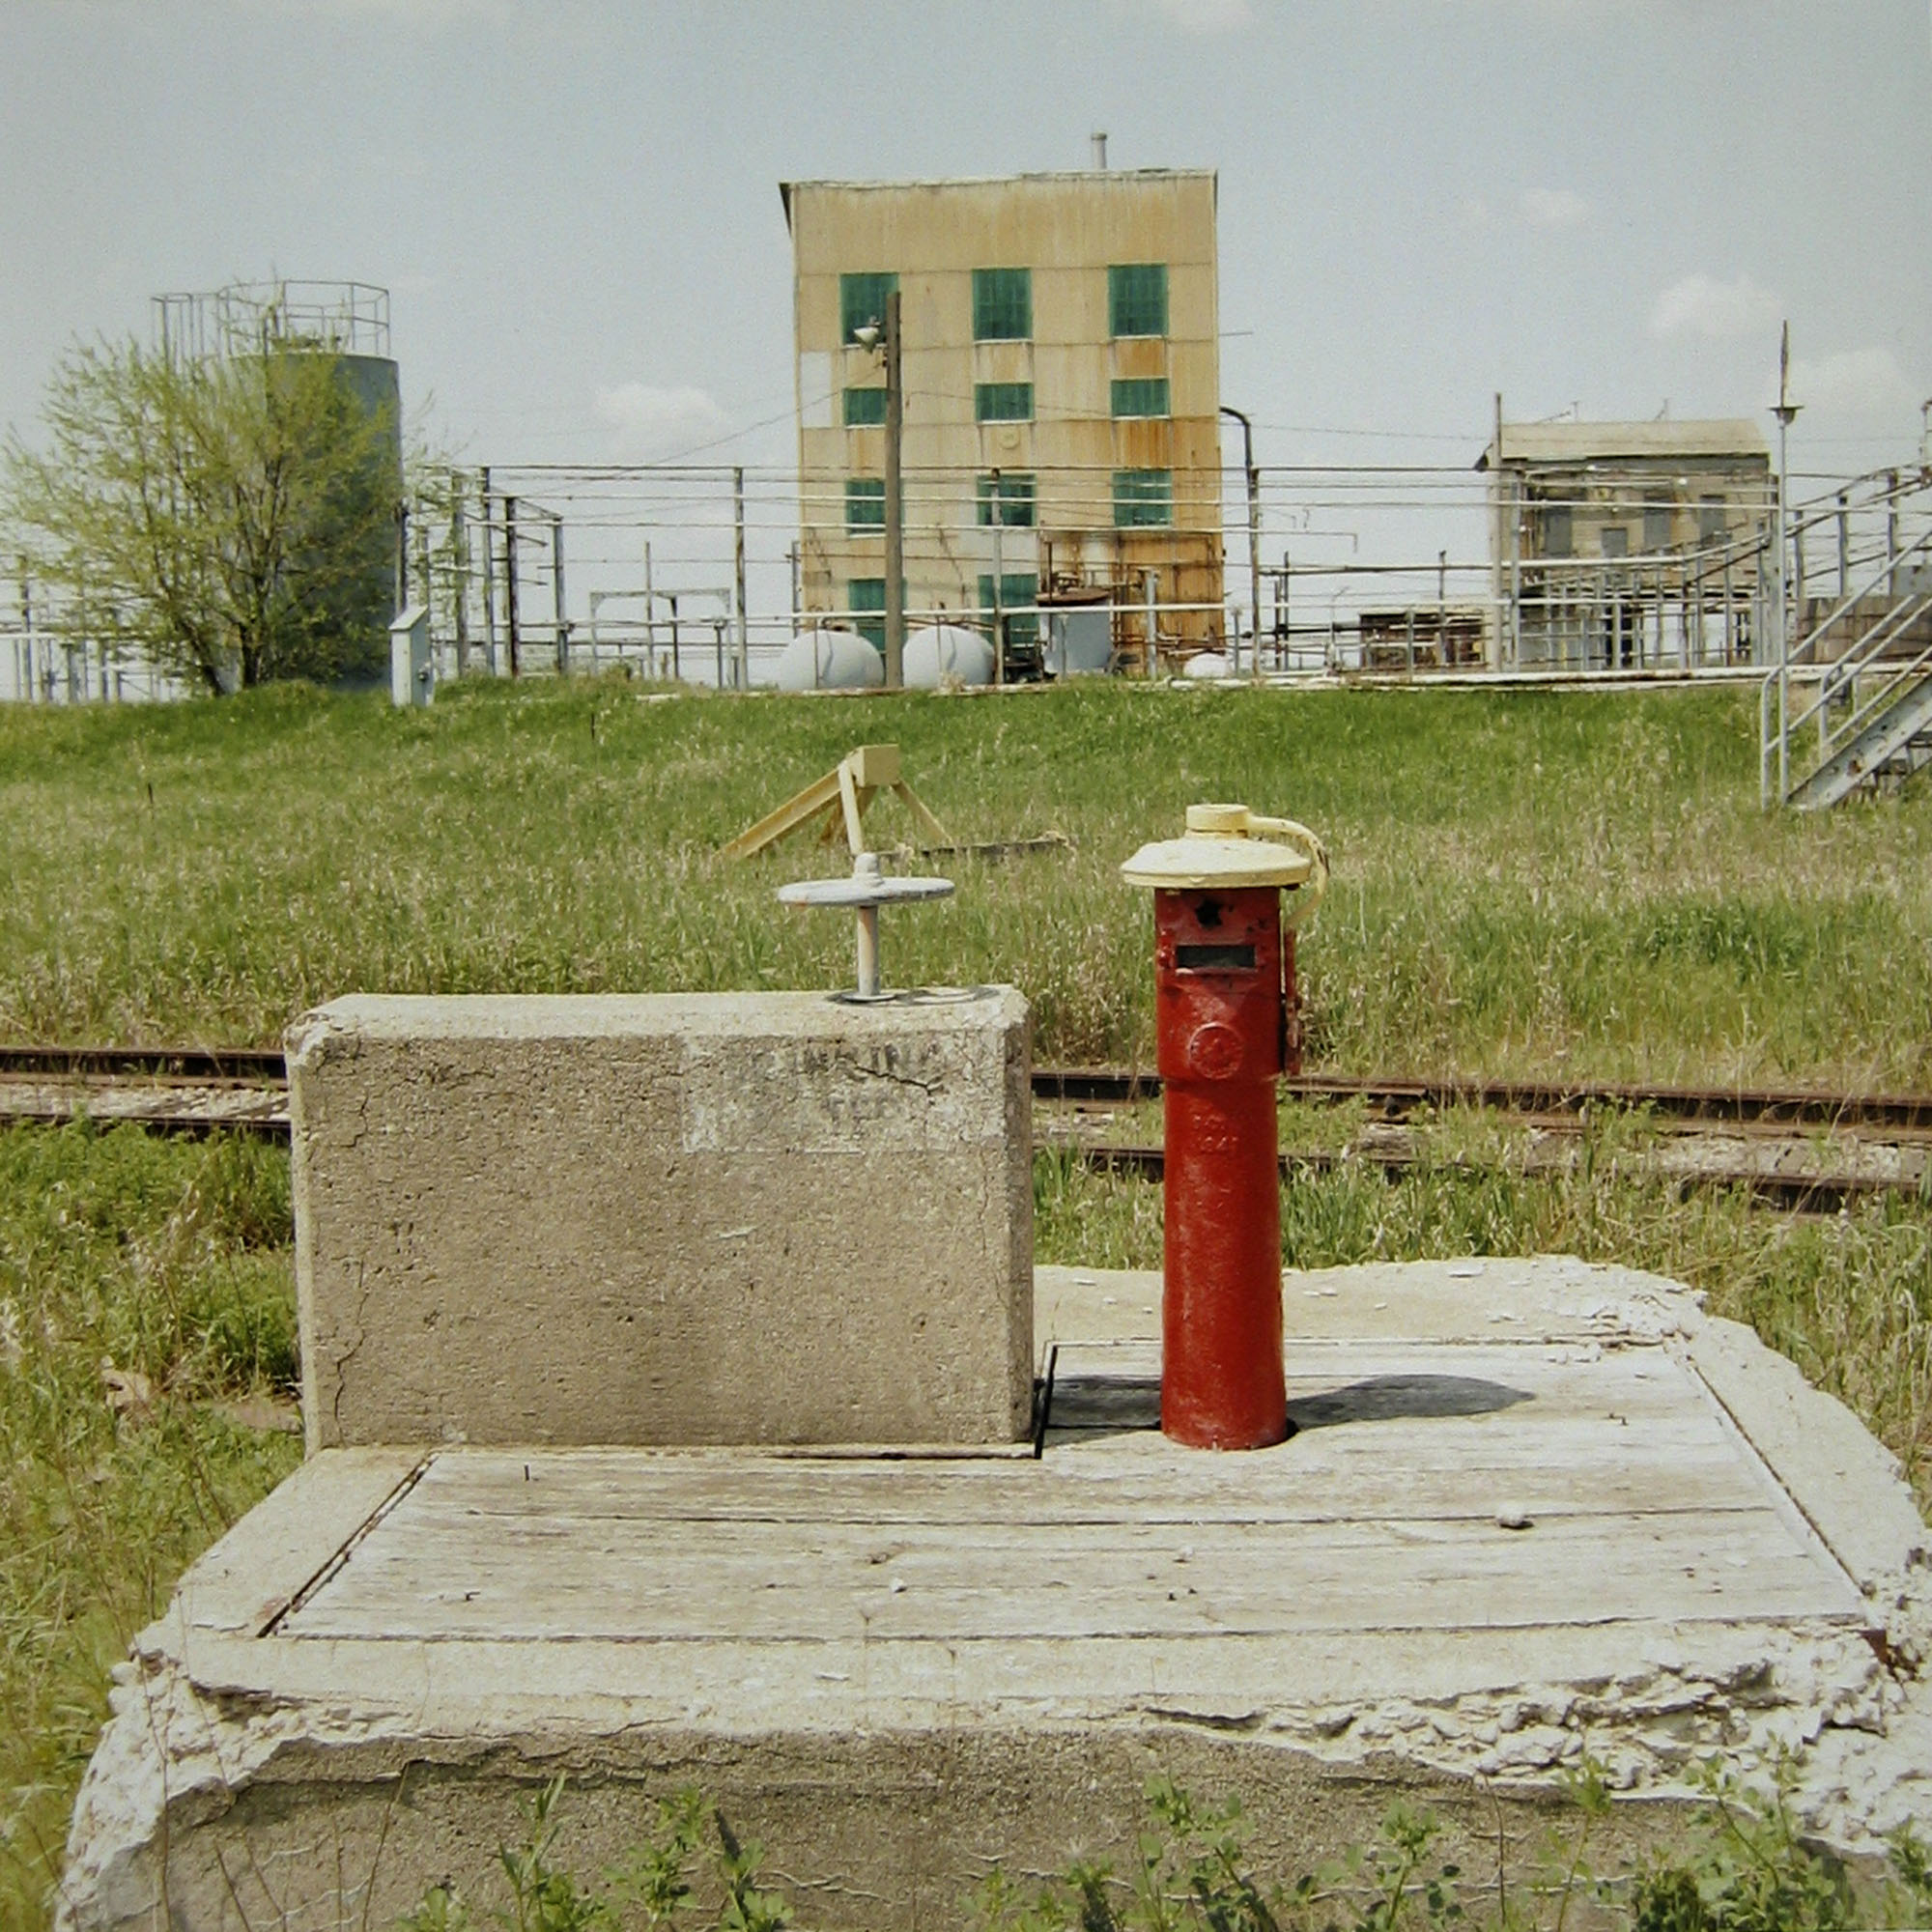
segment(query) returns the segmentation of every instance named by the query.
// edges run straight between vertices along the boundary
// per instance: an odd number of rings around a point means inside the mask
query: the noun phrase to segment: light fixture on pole
[[[900,295],[895,287],[886,297],[883,327],[869,323],[853,330],[854,339],[868,352],[882,353],[886,382],[886,450],[884,489],[885,545],[885,681],[887,688],[902,688],[904,628],[903,584],[903,511],[901,474],[902,413]]]

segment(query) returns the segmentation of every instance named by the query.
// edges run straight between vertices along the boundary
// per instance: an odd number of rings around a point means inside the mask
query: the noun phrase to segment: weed
[[[38,1926],[59,1871],[71,1795],[105,1713],[108,1675],[135,1629],[160,1611],[182,1567],[295,1465],[299,1448],[289,1435],[257,1433],[227,1418],[222,1400],[284,1389],[295,1364],[286,1153],[259,1143],[169,1141],[128,1126],[101,1133],[83,1124],[56,1132],[33,1127],[0,1132],[0,1924]]]
[[[1701,1828],[1704,1843],[1693,1854],[1640,1864],[1631,1889],[1631,1916],[1634,1932],[1849,1932],[1861,1918],[1849,1876],[1840,1862],[1803,1842],[1790,1807],[1797,1781],[1797,1762],[1786,1754],[1776,1761],[1771,1788],[1747,1786],[1719,1758],[1706,1762],[1699,1776],[1711,1803]],[[1901,1853],[1894,1848],[1894,1867],[1899,1870]]]
[[[567,1781],[560,1775],[539,1791],[526,1810],[527,1830],[520,1845],[499,1847],[497,1861],[508,1890],[508,1905],[489,1907],[485,1922],[511,1932],[653,1932],[684,1923],[697,1901],[693,1879],[707,1812],[719,1838],[709,1873],[717,1910],[699,1915],[710,1932],[784,1932],[792,1914],[784,1899],[754,1887],[763,1857],[756,1843],[740,1843],[724,1817],[694,1790],[684,1789],[659,1804],[658,1833],[619,1865],[605,1871],[600,1888],[581,1881],[556,1861],[557,1808]],[[396,1932],[471,1932],[478,1922],[469,1902],[448,1881],[431,1887],[415,1909],[396,1921]]]

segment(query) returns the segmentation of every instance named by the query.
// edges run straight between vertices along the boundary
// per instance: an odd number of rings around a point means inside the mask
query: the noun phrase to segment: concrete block
[[[1029,1015],[1019,993],[992,987],[860,1006],[818,994],[341,999],[306,1016],[288,1037],[298,1291],[308,1447],[432,1442],[627,1444],[1013,1441],[1029,1431],[1032,1389]]]
[[[61,1910],[68,1932],[384,1927],[446,1876],[483,1908],[502,1901],[495,1859],[535,1788],[567,1774],[559,1856],[587,1878],[649,1835],[656,1801],[687,1782],[708,1794],[813,1924],[890,1932],[965,1922],[961,1900],[997,1857],[1013,1875],[1128,1850],[1151,1775],[1245,1803],[1263,1874],[1286,1883],[1369,1837],[1392,1798],[1435,1810],[1477,1914],[1505,1849],[1512,1887],[1541,1880],[1563,1775],[1592,1753],[1619,1795],[1589,1848],[1603,1872],[1682,1834],[1709,1753],[1762,1786],[1787,1747],[1803,1746],[1791,1803],[1807,1834],[1864,1859],[1900,1821],[1932,1811],[1932,1603],[1928,1538],[1895,1467],[1837,1403],[1675,1283],[1555,1258],[1383,1265],[1289,1276],[1284,1291],[1292,1439],[1247,1456],[1182,1450],[1156,1433],[1159,1277],[1095,1269],[1039,1270],[1040,1333],[1055,1375],[1040,1456],[1010,1446],[824,1450],[426,1446],[317,1455],[187,1572],[165,1616],[138,1639],[76,1807]]]

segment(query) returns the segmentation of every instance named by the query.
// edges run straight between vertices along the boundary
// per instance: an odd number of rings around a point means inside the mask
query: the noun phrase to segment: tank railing
[[[1932,590],[1897,600],[1889,612],[1839,657],[1827,662],[1811,701],[1793,714],[1789,684],[1790,657],[1768,671],[1760,686],[1760,801],[1787,803],[1797,789],[1791,778],[1791,746],[1815,718],[1818,731],[1817,757],[1810,770],[1814,773],[1877,720],[1893,701],[1932,668],[1932,643],[1908,660],[1889,660],[1886,674],[1861,697],[1858,684],[1891,644],[1932,609]],[[1914,543],[1888,557],[1872,580],[1840,602],[1847,609],[1914,557],[1932,553],[1932,527]],[[1831,719],[1831,705],[1849,689],[1853,707],[1834,724]]]

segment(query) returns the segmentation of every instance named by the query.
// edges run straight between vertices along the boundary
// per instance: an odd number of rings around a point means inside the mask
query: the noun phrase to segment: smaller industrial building
[[[1750,420],[1504,423],[1498,400],[1496,434],[1474,467],[1489,474],[1494,624],[1488,644],[1489,662],[1498,668],[1635,668],[1647,665],[1697,666],[1759,662],[1766,646],[1776,486],[1765,438]]]
[[[1215,175],[1210,171],[1096,169],[960,182],[781,184],[793,247],[801,509],[800,604],[807,613],[851,613],[859,628],[883,635],[886,395],[881,362],[857,332],[881,321],[890,292],[901,297],[905,608],[913,624],[942,614],[990,626],[997,606],[1009,644],[1024,651],[1058,611],[1131,653],[1148,643],[1150,606],[1160,649],[1182,652],[1220,640],[1223,629]]]

